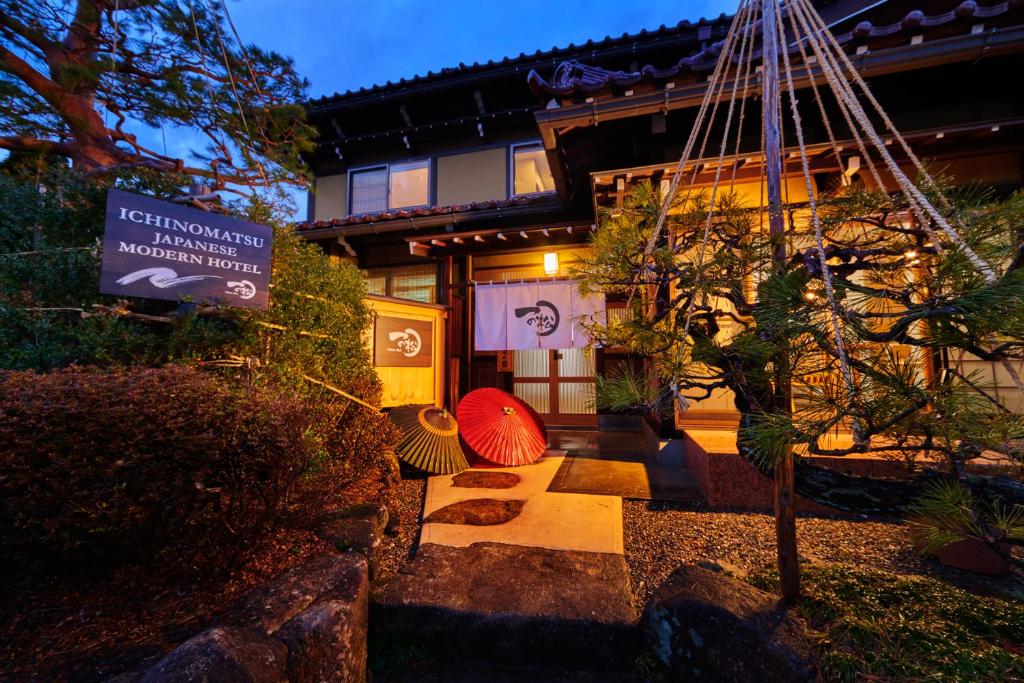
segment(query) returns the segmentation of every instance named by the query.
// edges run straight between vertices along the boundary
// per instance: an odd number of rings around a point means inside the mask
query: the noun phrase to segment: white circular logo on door
[[[549,301],[543,300],[537,300],[534,306],[528,306],[514,309],[516,317],[523,320],[529,326],[534,328],[538,336],[547,336],[553,334],[557,329],[560,323],[560,313],[557,307]]]
[[[420,335],[413,328],[407,328],[403,331],[393,331],[387,334],[389,341],[394,342],[394,347],[387,350],[400,353],[406,357],[413,357],[419,354],[422,347],[422,341]]]

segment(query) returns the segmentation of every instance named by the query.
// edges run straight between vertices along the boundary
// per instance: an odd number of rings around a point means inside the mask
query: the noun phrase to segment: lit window
[[[541,193],[554,191],[554,183],[546,155],[541,143],[531,144],[513,147],[513,173],[514,177],[513,190],[513,195],[521,195]]]
[[[351,181],[350,214],[354,215],[384,211],[387,207],[388,172],[386,167],[351,172]]]
[[[376,168],[353,171],[351,175],[349,211],[350,215],[381,212],[385,210],[428,205],[429,201],[429,160],[395,164]]]
[[[372,277],[368,276],[365,279],[368,294],[379,295],[383,296],[387,294],[387,278],[384,276],[376,276]]]
[[[437,264],[421,264],[423,265],[368,269],[363,272],[369,293],[428,303],[436,302],[437,282]]]
[[[420,161],[411,163],[393,164],[390,169],[390,208],[398,208],[427,205],[429,201],[429,165],[427,161]]]

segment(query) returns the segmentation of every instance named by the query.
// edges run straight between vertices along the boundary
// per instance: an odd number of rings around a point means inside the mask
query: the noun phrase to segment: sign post
[[[248,308],[264,309],[268,308],[271,264],[272,231],[269,227],[218,214],[205,212],[148,197],[112,189],[108,192],[100,287],[100,292],[106,294],[178,301],[187,300]]]

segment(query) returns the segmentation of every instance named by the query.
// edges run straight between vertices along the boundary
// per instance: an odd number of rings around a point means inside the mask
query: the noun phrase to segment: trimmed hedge
[[[313,470],[336,474],[354,449],[347,435],[358,434],[362,453],[378,453],[393,436],[384,419],[367,411],[355,411],[341,403],[308,403],[297,394],[268,387],[239,385],[189,367],[169,366],[162,368],[103,371],[75,367],[46,374],[24,371],[0,373],[0,542],[21,557],[88,560],[96,567],[173,557],[178,565],[207,568],[235,563],[277,523],[297,482]]]

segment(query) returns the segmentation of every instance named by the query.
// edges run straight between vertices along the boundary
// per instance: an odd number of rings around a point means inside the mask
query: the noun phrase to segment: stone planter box
[[[1008,574],[1012,568],[1009,562],[1002,556],[985,543],[973,538],[966,538],[946,545],[934,553],[934,557],[943,565],[969,572],[992,576],[1002,576]],[[1008,553],[1010,549],[1009,544],[1000,544],[1000,549]],[[921,544],[915,544],[916,549],[921,550]]]
[[[656,456],[659,450],[660,439],[659,432],[661,426],[653,422],[657,419],[639,414],[598,414],[597,421],[599,431],[617,432],[635,432],[644,434],[645,456]]]

